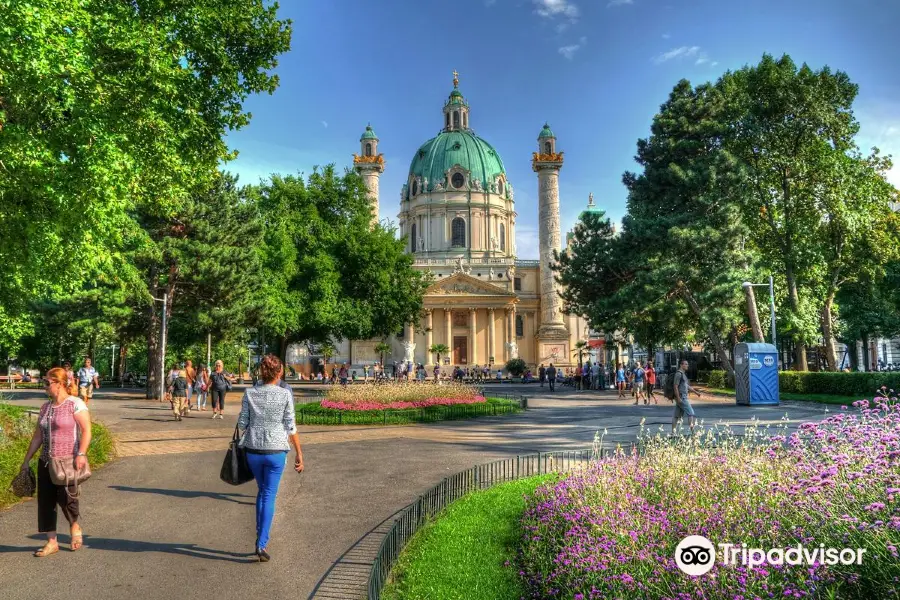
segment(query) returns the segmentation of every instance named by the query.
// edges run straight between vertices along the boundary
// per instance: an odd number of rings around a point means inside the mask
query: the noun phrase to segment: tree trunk
[[[834,291],[826,297],[822,310],[821,319],[822,330],[824,339],[825,357],[828,366],[828,370],[834,372],[838,371],[836,343],[833,332],[833,317],[832,312],[834,296]]]
[[[869,337],[867,333],[862,336],[862,346],[863,368],[867,373],[870,369],[869,342]]]
[[[847,343],[847,350],[849,358],[851,372],[857,372],[859,369],[859,362],[858,349],[857,345],[859,341],[855,339],[851,342]]]
[[[753,286],[748,286],[744,288],[747,304],[747,314],[750,322],[752,334],[754,341],[758,343],[762,343],[765,341],[760,322],[757,307],[754,289]]]
[[[703,325],[704,321],[702,317],[701,308],[691,293],[683,284],[681,287],[681,294],[701,325],[705,327],[706,332],[713,344],[718,355],[722,358],[721,362],[723,367],[726,372],[730,382],[735,382],[735,373],[721,338],[711,325]]]
[[[799,313],[800,308],[799,295],[797,286],[792,267],[788,266],[785,271],[786,279],[788,288],[789,300],[791,307],[795,314]],[[795,336],[794,343],[794,368],[798,371],[808,371],[808,367],[805,342]]]
[[[124,375],[126,370],[127,350],[127,345],[120,339],[119,350],[119,357],[117,377],[119,387],[123,387]]]

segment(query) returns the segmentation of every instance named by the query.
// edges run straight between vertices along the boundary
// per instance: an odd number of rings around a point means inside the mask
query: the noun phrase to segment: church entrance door
[[[467,344],[468,339],[467,336],[453,336],[453,363],[456,365],[463,365],[467,364],[468,351]]]

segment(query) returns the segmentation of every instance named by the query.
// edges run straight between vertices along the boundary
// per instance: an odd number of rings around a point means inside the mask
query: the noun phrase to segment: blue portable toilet
[[[759,343],[740,343],[735,346],[734,359],[736,398],[737,404],[748,405],[779,405],[778,357],[777,348],[773,344]]]

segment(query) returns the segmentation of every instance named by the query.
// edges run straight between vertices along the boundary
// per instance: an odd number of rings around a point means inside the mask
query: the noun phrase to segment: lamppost
[[[165,389],[166,385],[165,378],[165,354],[167,319],[167,308],[168,298],[167,293],[163,293],[163,298],[152,297],[153,300],[162,303],[162,313],[160,339],[160,393],[159,400],[162,401],[165,397]]]
[[[776,342],[776,317],[775,310],[774,287],[773,276],[769,275],[769,284],[756,284],[749,282],[745,282],[742,284],[742,288],[757,287],[768,287],[770,294],[770,307],[771,325],[772,345],[777,347]]]
[[[117,345],[112,343],[111,352],[111,379],[115,381],[115,369],[116,351]]]

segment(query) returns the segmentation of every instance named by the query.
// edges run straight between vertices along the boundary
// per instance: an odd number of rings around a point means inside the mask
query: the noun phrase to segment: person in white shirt
[[[92,397],[94,388],[99,388],[99,374],[92,366],[92,360],[89,358],[85,358],[83,367],[77,372],[78,386],[78,395],[88,406]]]

